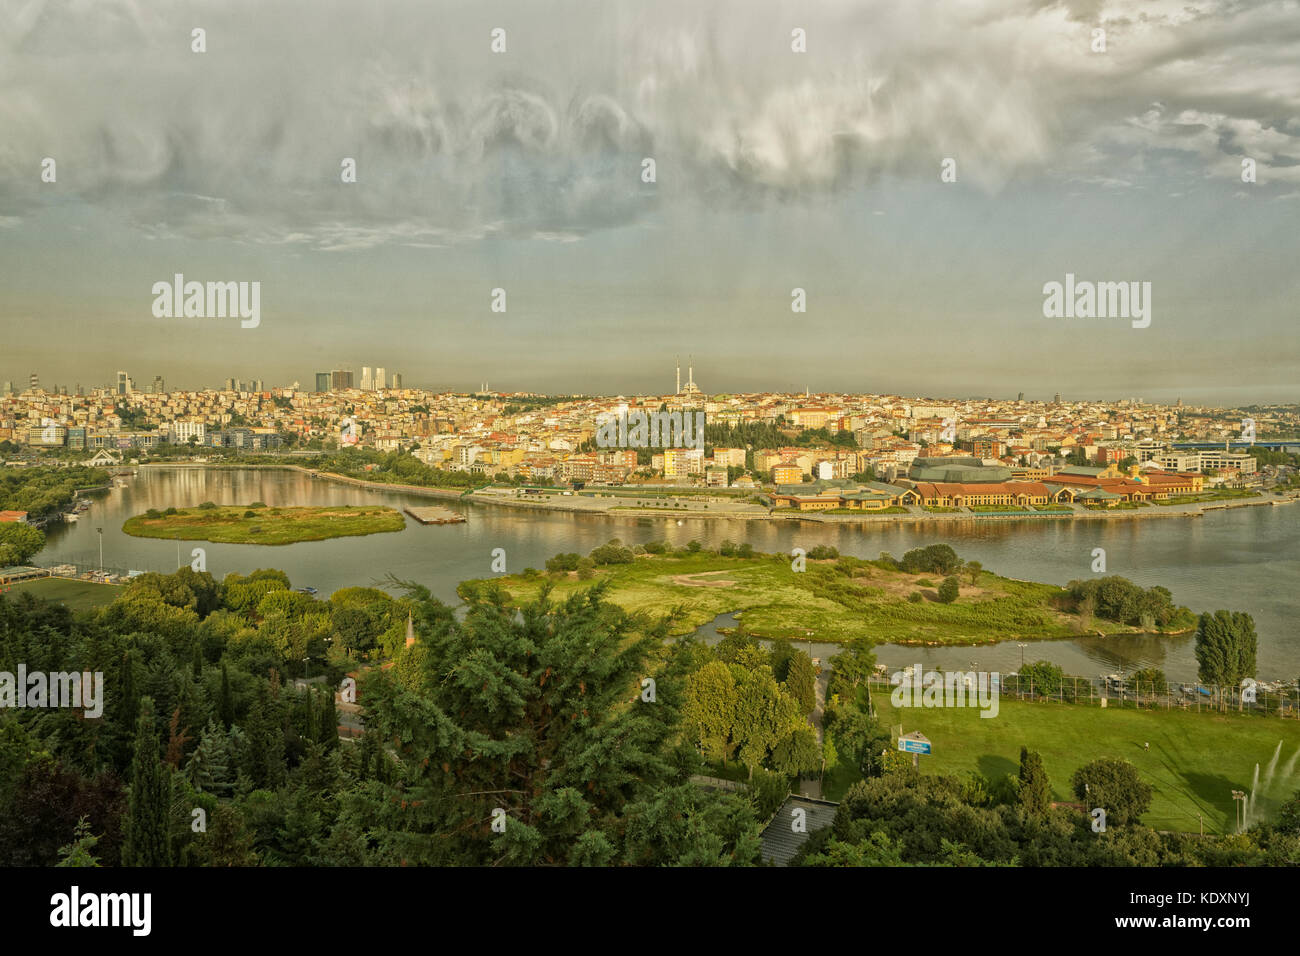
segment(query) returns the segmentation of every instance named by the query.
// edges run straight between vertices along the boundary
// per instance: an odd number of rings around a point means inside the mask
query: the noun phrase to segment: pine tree
[[[170,828],[171,794],[170,770],[164,767],[159,757],[160,741],[154,725],[152,698],[141,699],[135,746],[128,808],[123,828],[122,865],[148,867],[173,865],[173,855]]]
[[[228,736],[213,719],[209,721],[197,746],[186,766],[185,773],[196,789],[222,797],[230,796],[233,790],[233,776],[230,764],[230,741]]]
[[[213,867],[256,866],[258,861],[252,846],[252,840],[246,831],[238,810],[229,804],[221,804],[212,814],[207,834],[202,843],[201,851],[208,865]]]

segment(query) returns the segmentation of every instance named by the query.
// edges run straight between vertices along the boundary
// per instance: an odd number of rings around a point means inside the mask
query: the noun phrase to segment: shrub
[[[807,557],[816,560],[825,560],[839,557],[839,553],[837,549],[831,546],[823,545],[819,545],[814,547],[807,552]]]
[[[256,516],[256,511],[249,509],[251,510],[247,510],[243,513],[243,517],[247,518],[251,518]]]
[[[153,508],[151,508],[146,511],[145,516],[147,518],[156,519],[162,517],[162,512]]]
[[[1106,811],[1108,824],[1121,825],[1138,822],[1140,816],[1149,807],[1153,794],[1152,786],[1141,780],[1135,767],[1126,761],[1112,758],[1102,758],[1079,768],[1071,778],[1075,796],[1089,807],[1101,807]]]
[[[927,578],[921,578],[916,582],[918,586],[923,587],[933,587],[935,586],[933,581]]]
[[[211,510],[215,509],[219,506],[211,501],[206,501],[197,506],[203,510]],[[174,509],[168,509],[168,513],[174,513]]]
[[[943,581],[938,590],[938,598],[941,603],[950,604],[956,600],[959,594],[959,586],[958,579],[954,576],[949,576]]]
[[[634,556],[632,550],[612,542],[594,549],[589,556],[595,565],[603,565],[632,563]],[[577,568],[576,560],[573,569]]]
[[[174,507],[168,507],[163,513],[164,515],[169,516],[173,516],[179,514],[178,510]]]
[[[256,501],[248,505],[248,508],[255,509],[266,508],[267,506],[264,502]]]
[[[912,591],[908,597],[908,601],[912,603],[921,603],[923,600],[923,595],[918,591]]]
[[[930,572],[945,575],[955,572],[961,563],[956,553],[948,544],[937,544],[907,551],[901,562],[902,569],[910,573]]]
[[[577,570],[581,556],[576,553],[560,553],[546,560],[545,565],[546,570],[553,573],[574,571]]]

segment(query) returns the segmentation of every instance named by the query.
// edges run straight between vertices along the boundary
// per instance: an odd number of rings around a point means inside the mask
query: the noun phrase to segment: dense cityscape
[[[21,394],[7,381],[0,405],[0,440],[23,452],[105,450],[115,459],[213,449],[253,452],[338,448],[341,431],[351,421],[356,446],[381,452],[404,451],[430,466],[491,477],[500,474],[527,482],[662,482],[685,486],[736,487],[842,479],[869,472],[887,482],[906,474],[916,459],[973,458],[994,466],[1002,479],[1041,481],[1058,473],[1066,458],[1103,468],[1129,461],[1167,473],[1203,475],[1207,487],[1258,482],[1270,476],[1243,447],[1300,434],[1300,412],[1295,405],[1226,409],[1145,403],[1138,399],[1091,401],[1054,396],[1050,401],[945,399],[880,395],[810,394],[705,395],[695,386],[693,368],[683,386],[679,367],[676,391],[653,396],[551,397],[532,393],[450,392],[401,387],[401,376],[364,368],[357,388],[348,370],[316,374],[316,389],[228,379],[222,389],[167,391],[161,376],[142,389],[123,371],[114,387],[42,389],[35,374]],[[701,448],[664,448],[652,455],[592,447],[600,416],[630,411],[679,413],[702,410],[709,426],[711,457]],[[792,439],[788,446],[740,441],[746,425],[777,429]],[[737,447],[719,447],[717,438],[734,434]]]

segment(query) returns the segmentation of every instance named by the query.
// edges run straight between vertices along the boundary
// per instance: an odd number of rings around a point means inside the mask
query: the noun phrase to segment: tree
[[[42,531],[19,522],[0,522],[0,565],[18,565],[23,564],[44,546],[45,536]]]
[[[805,725],[796,728],[784,739],[780,741],[772,748],[771,765],[778,772],[789,776],[813,774],[821,769],[822,750],[818,745],[814,729],[810,726]]]
[[[790,664],[798,653],[789,639],[785,638],[775,638],[770,645],[770,663],[774,676],[779,683],[787,680]]]
[[[978,561],[971,560],[966,562],[964,566],[964,570],[969,576],[971,586],[977,586],[979,577],[983,570],[982,564]]]
[[[664,792],[685,784],[693,764],[676,751],[682,728],[677,707],[685,674],[667,667],[660,656],[668,626],[629,614],[603,599],[608,586],[598,584],[555,604],[545,588],[536,600],[516,609],[502,592],[486,592],[471,599],[461,620],[423,588],[410,582],[403,584],[426,651],[415,681],[403,686],[384,670],[370,670],[363,682],[367,724],[380,730],[394,754],[395,783],[371,787],[372,815],[366,824],[368,839],[390,858],[411,864],[520,865],[614,861],[669,836],[680,823],[660,799]],[[738,849],[739,829],[726,827],[729,836],[707,838],[701,851],[712,863]],[[654,673],[659,689],[656,703],[641,699],[641,681]],[[714,795],[690,798],[696,807],[721,807]],[[638,822],[636,839],[627,835],[634,817]],[[673,858],[671,847],[651,859]],[[698,822],[705,825],[711,812],[703,809]]]
[[[1046,814],[1050,808],[1051,800],[1051,786],[1040,755],[1022,746],[1021,752],[1017,794],[1017,800],[1028,816],[1040,817]]]
[[[1141,693],[1144,688],[1152,695],[1165,695],[1168,691],[1168,680],[1163,670],[1155,667],[1148,667],[1137,670],[1132,675],[1137,692]]]
[[[318,717],[318,740],[328,752],[337,749],[338,743],[338,716],[334,692],[326,687],[322,709]]]
[[[1139,817],[1150,805],[1153,794],[1153,787],[1141,780],[1135,767],[1127,761],[1113,758],[1102,758],[1085,765],[1076,770],[1071,779],[1075,796],[1090,809],[1097,807],[1105,809],[1107,824],[1122,825],[1139,822]]]
[[[828,684],[827,693],[831,696],[837,695],[850,702],[856,699],[858,687],[864,685],[874,670],[876,659],[868,643],[860,639],[854,639],[843,644],[839,653],[831,659],[832,672]]]
[[[769,667],[762,666],[746,670],[735,666],[743,672],[737,678],[737,697],[736,716],[732,736],[738,746],[739,759],[746,764],[752,775],[753,769],[761,765],[770,751],[805,721],[797,702],[777,684]]]
[[[153,700],[146,697],[141,700],[135,745],[127,816],[124,824],[122,866],[163,867],[172,865],[173,859],[170,825],[171,800],[172,792],[170,769],[164,767],[159,757],[160,741],[154,725]]]
[[[789,661],[784,687],[785,691],[797,702],[800,712],[805,715],[812,713],[816,706],[816,694],[815,689],[816,677],[811,659],[804,651],[796,651]]]
[[[1022,667],[1018,675],[1019,689],[1023,692],[1029,692],[1044,697],[1052,697],[1061,693],[1064,681],[1063,669],[1059,666],[1046,661],[1036,661]]]
[[[938,588],[938,599],[941,603],[950,604],[954,602],[959,595],[959,584],[958,579],[954,576],[947,576]]]
[[[82,817],[78,821],[74,834],[74,841],[59,849],[60,862],[56,864],[57,867],[82,868],[100,867],[100,863],[93,851],[100,839],[91,833],[90,826],[86,818]]]
[[[1204,683],[1235,686],[1245,677],[1255,677],[1257,638],[1252,617],[1248,613],[1219,610],[1212,613],[1207,612],[1200,615],[1196,635],[1195,653],[1199,668],[1199,679]]]
[[[686,727],[709,759],[719,761],[725,766],[728,758],[734,750],[732,731],[736,716],[737,698],[736,680],[729,666],[721,661],[711,661],[686,677],[683,716]]]
[[[217,711],[222,724],[228,731],[235,720],[234,706],[227,665],[223,662],[221,666],[221,680]]]
[[[234,787],[234,773],[231,763],[231,747],[229,735],[213,720],[209,720],[194,751],[185,767],[185,775],[196,790],[213,794],[219,797],[230,797]]]

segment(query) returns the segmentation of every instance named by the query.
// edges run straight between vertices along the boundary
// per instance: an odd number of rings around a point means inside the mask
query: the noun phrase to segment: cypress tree
[[[221,682],[218,706],[218,715],[225,729],[229,730],[234,722],[234,707],[228,672],[226,664],[223,662],[221,666]]]
[[[334,694],[331,689],[326,688],[324,704],[319,719],[319,729],[318,742],[324,745],[327,752],[336,749],[338,744],[338,716],[335,703]]]
[[[154,725],[153,702],[149,697],[141,700],[135,747],[128,808],[123,830],[122,865],[127,866],[170,866],[174,863],[170,829],[171,789],[170,770],[163,766],[159,756],[160,741]]]
[[[1039,754],[1022,747],[1020,761],[1018,796],[1018,802],[1028,815],[1036,817],[1045,815],[1051,807],[1051,786]]]

